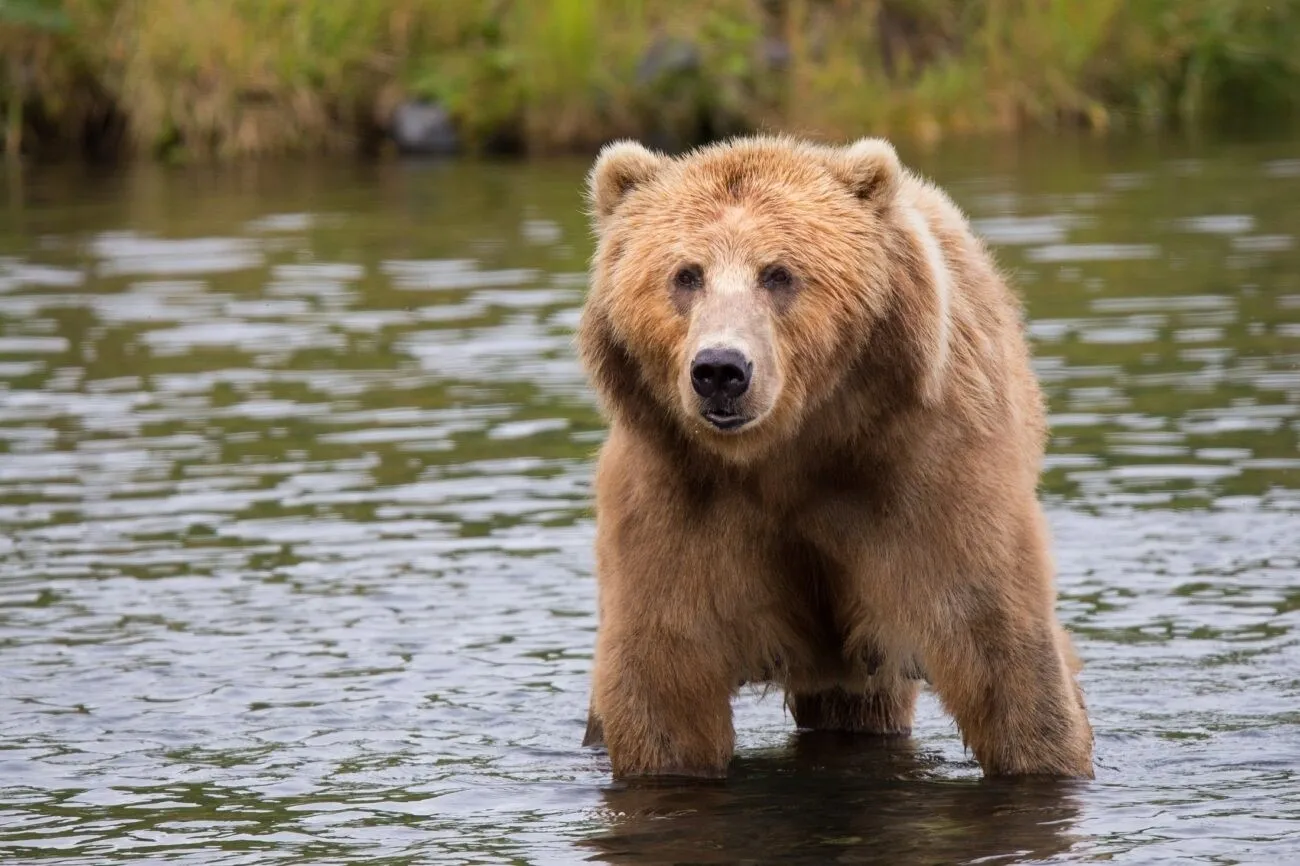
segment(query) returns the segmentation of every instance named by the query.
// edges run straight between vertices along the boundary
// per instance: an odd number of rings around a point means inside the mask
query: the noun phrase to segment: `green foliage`
[[[70,27],[70,20],[62,8],[61,0],[0,0],[0,26],[28,28],[35,31],[54,32],[65,32]]]
[[[839,137],[869,133],[923,136],[1069,124],[1097,128],[1212,123],[1290,116],[1300,101],[1300,0],[715,0],[296,0],[0,0],[0,45],[9,64],[0,73],[0,100],[20,115],[9,127],[21,132],[23,104],[35,107],[51,129],[73,136],[85,117],[110,108],[124,117],[131,142],[142,152],[226,156],[352,147],[366,128],[383,125],[401,98],[428,98],[446,105],[470,146],[512,140],[533,151],[587,148],[613,136],[633,135],[684,144],[706,137],[760,127]]]
[[[1249,118],[1274,118],[1294,111],[1300,98],[1300,2],[1292,0],[1265,3],[1258,0],[1196,0],[1180,3],[1169,0],[1130,0],[1121,23],[1091,67],[1100,93],[1119,111],[1136,117],[1146,126],[1155,127],[1177,119],[1186,124],[1206,122],[1228,123]]]
[[[38,78],[43,55],[48,51],[51,36],[69,30],[70,22],[58,0],[0,0],[0,55],[5,58],[0,70],[0,101],[4,106],[3,140],[6,156],[11,159],[20,154],[25,123],[25,103],[31,98],[34,80]]]

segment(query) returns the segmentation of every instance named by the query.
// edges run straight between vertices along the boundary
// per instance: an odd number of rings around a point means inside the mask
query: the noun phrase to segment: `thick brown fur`
[[[884,734],[909,732],[920,678],[929,680],[987,775],[1092,776],[1092,740],[1069,639],[1057,621],[1048,531],[1036,494],[1045,437],[1044,410],[1023,334],[1019,304],[965,218],[945,194],[900,166],[891,145],[876,139],[834,149],[783,138],[736,139],[671,159],[625,141],[605,148],[588,178],[598,245],[578,338],[580,355],[612,422],[596,476],[597,552],[600,618],[587,740],[606,743],[615,775],[724,775],[734,747],[730,697],[744,681],[781,685],[798,726]],[[725,337],[756,358],[745,410],[754,420],[737,431],[720,431],[702,418],[687,372],[697,348]],[[673,281],[684,266],[702,276],[688,291]],[[791,278],[769,285],[764,276],[778,263]]]

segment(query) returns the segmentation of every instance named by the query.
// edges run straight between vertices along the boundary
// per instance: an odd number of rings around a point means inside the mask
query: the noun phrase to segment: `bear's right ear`
[[[903,169],[894,147],[886,140],[879,138],[863,138],[846,147],[832,149],[826,155],[826,165],[832,175],[849,189],[855,197],[865,202],[883,203],[892,200],[900,185]]]
[[[598,223],[609,217],[627,194],[635,187],[649,181],[659,172],[667,158],[654,153],[638,143],[631,141],[616,141],[602,148],[588,177],[588,194]]]

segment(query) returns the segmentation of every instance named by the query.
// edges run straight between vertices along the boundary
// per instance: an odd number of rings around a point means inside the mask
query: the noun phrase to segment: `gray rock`
[[[784,69],[790,64],[791,52],[789,45],[782,39],[770,36],[762,41],[759,48],[760,61],[765,68],[775,70]]]
[[[664,37],[658,39],[650,45],[638,64],[636,75],[636,83],[642,86],[655,84],[674,75],[695,73],[699,71],[701,61],[699,49],[692,43],[678,39]]]
[[[458,153],[460,144],[456,128],[448,112],[439,104],[419,101],[403,102],[395,109],[391,126],[391,134],[401,152],[415,154],[432,154],[442,155]]]

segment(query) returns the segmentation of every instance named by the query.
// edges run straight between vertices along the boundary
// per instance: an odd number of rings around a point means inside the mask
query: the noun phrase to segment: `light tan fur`
[[[930,681],[986,773],[1092,776],[1092,738],[1068,637],[1057,622],[1048,531],[1036,494],[1045,437],[1044,410],[1024,339],[1018,303],[965,218],[944,193],[901,167],[891,145],[875,138],[837,149],[780,138],[736,139],[672,159],[624,141],[605,148],[588,179],[598,246],[578,337],[579,353],[612,422],[596,476],[597,560],[600,616],[587,741],[605,741],[615,775],[725,775],[734,744],[730,699],[742,682],[778,683],[799,727],[887,734],[909,733],[920,677]],[[688,374],[695,353],[712,340],[740,346],[753,360],[753,385],[738,404],[752,421],[738,430],[722,431],[704,420]],[[777,264],[793,275],[789,287],[775,292],[762,276]],[[699,286],[684,292],[673,276],[688,265],[703,275]]]

